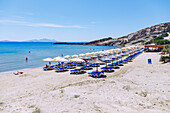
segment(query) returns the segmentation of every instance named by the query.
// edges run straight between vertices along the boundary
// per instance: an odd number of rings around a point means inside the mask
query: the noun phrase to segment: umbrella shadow
[[[117,66],[115,67],[113,68],[115,69],[119,69],[121,68]]]
[[[87,69],[83,69],[86,70],[92,70],[94,68],[89,68]]]
[[[123,64],[119,64],[119,66],[125,66]]]
[[[93,78],[106,78],[108,76],[104,75],[102,75],[98,77],[94,76],[90,76]]]
[[[86,72],[87,71],[83,71],[75,73],[71,73],[69,74],[76,75],[85,74]]]
[[[56,73],[63,72],[67,72],[69,70],[58,70],[60,71],[55,71]]]
[[[113,70],[109,70],[111,71],[105,71],[105,73],[111,73],[116,71]]]

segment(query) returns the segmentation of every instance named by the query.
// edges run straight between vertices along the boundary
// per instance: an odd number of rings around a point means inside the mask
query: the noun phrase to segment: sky
[[[147,27],[166,22],[170,22],[170,0],[0,0],[0,40],[25,41],[23,40],[39,39],[46,38],[50,39],[54,39],[58,41],[66,41],[70,42],[73,41],[77,41],[81,42],[88,41],[109,37],[116,38],[127,35]]]

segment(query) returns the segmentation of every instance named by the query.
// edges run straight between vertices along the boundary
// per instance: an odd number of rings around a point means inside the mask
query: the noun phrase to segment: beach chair
[[[104,73],[104,71],[91,71],[93,72],[88,72],[89,76],[96,77],[97,77],[97,78],[102,76]]]
[[[90,64],[89,67],[95,67],[97,65],[93,64]]]
[[[93,69],[89,66],[84,66],[79,69],[83,70],[88,70]]]
[[[52,66],[44,67],[43,68],[44,71],[51,70],[52,70],[56,67],[53,65]]]
[[[86,72],[81,69],[73,69],[75,70],[70,70],[70,74],[82,74]]]
[[[58,72],[62,72],[66,71],[67,67],[62,67],[60,68],[55,68],[55,71]]]
[[[64,66],[68,69],[73,69],[77,67],[74,65],[67,65],[69,66]]]
[[[115,66],[110,66],[112,67],[104,67],[100,68],[103,70],[101,71],[108,72],[112,72],[114,67]]]
[[[82,63],[78,63],[77,66],[84,66],[84,62],[80,62]]]

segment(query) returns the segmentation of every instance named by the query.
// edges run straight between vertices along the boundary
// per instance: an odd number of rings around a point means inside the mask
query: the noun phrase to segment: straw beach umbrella
[[[62,57],[67,59],[71,57],[70,55],[69,55],[65,55],[67,56]]]
[[[72,62],[86,62],[82,59],[78,58],[74,58],[69,60]]]
[[[45,58],[47,59],[43,59],[43,61],[48,62],[49,62],[49,64],[50,66],[52,61],[53,63],[55,60],[51,58]]]
[[[68,62],[68,60],[64,58],[60,57],[58,57],[54,58],[55,61],[60,62]]]
[[[77,55],[72,55],[73,58],[77,58],[79,56]]]
[[[68,60],[64,58],[60,57],[58,57],[54,58],[55,61],[60,62],[61,62],[63,68],[63,63],[66,62],[68,62]]]
[[[91,56],[91,53],[86,53],[85,56]]]
[[[85,54],[79,54],[81,55],[77,55],[81,57],[85,56]]]

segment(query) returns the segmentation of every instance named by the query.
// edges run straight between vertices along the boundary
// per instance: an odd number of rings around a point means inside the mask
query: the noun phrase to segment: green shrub
[[[158,36],[153,36],[151,37],[156,38]]]
[[[60,90],[61,93],[64,93],[64,90]]]
[[[165,45],[163,49],[164,52],[170,53],[170,45]]]
[[[164,33],[163,32],[162,37],[167,37],[168,35],[168,33]]]
[[[2,102],[0,102],[0,106],[3,106],[4,103]]]
[[[168,33],[163,33],[163,34],[157,37],[158,36],[153,36],[154,39],[147,42],[144,44],[149,44],[154,43],[158,45],[170,44],[170,41],[168,40],[166,40],[163,38],[168,36]]]
[[[161,56],[160,61],[161,61],[165,63],[170,61],[170,56]]]
[[[74,98],[76,98],[80,97],[80,95],[74,95]]]

